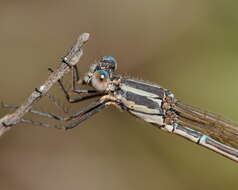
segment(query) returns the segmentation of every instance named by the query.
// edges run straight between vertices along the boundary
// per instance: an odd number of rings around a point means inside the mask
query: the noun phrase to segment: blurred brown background
[[[61,58],[80,32],[91,32],[91,38],[85,49],[85,53],[80,66],[81,73],[85,72],[92,63],[101,56],[108,55],[115,56],[119,63],[118,73],[156,83],[170,89],[181,99],[188,103],[225,115],[229,118],[238,121],[238,108],[237,104],[238,90],[237,86],[238,76],[238,14],[236,1],[188,0],[150,0],[146,1],[128,0],[113,1],[109,0],[80,0],[22,1],[1,1],[0,2],[0,52],[1,59],[0,66],[0,100],[13,104],[19,104],[37,87],[48,77],[47,67],[56,68]],[[201,188],[221,190],[226,189],[237,189],[238,183],[237,179],[238,169],[237,164],[214,153],[176,136],[165,133],[114,108],[110,108],[86,122],[80,127],[68,132],[26,125],[20,125],[4,135],[0,140],[0,190],[52,190],[78,189],[89,190],[93,189],[102,190],[136,190],[153,189],[200,190]],[[46,99],[35,105],[38,110],[54,112],[58,110]],[[50,93],[57,94],[57,98],[63,101],[63,94],[55,87]],[[0,109],[1,116],[10,111]],[[29,115],[28,118],[41,120],[41,118]],[[75,105],[71,111],[79,109],[79,105]]]

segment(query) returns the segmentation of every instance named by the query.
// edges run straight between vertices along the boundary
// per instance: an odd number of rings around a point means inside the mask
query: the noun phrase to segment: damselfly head
[[[102,58],[101,58],[98,63],[91,65],[89,72],[85,75],[84,80],[84,82],[90,85],[99,91],[105,91],[110,80],[113,76],[113,72],[116,70],[117,64],[116,60],[114,57],[110,56],[106,56]]]

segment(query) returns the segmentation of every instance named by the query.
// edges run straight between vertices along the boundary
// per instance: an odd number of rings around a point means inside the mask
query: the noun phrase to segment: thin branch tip
[[[80,36],[82,41],[86,41],[85,42],[89,40],[90,34],[88,33],[82,33]]]
[[[69,68],[64,66],[66,65],[65,64],[62,60],[62,63],[56,71],[52,73],[53,70],[49,68],[48,69],[51,74],[47,80],[38,88],[35,88],[31,95],[26,99],[27,100],[20,105],[22,106],[17,106],[17,108],[14,113],[8,114],[6,115],[1,118],[0,119],[0,136],[6,132],[6,128],[10,128],[7,126],[12,126],[18,123],[24,121],[28,121],[23,119],[22,119],[26,113],[28,113],[31,109],[33,105],[34,104],[40,100],[44,95],[46,95],[50,88],[68,72],[69,72]],[[89,40],[90,34],[88,33],[83,33],[81,34],[80,34],[77,40],[70,50],[68,54],[63,58],[69,65],[73,66],[77,64],[80,60],[83,54],[83,50],[82,50],[85,43]],[[8,105],[1,101],[0,103],[0,107],[3,108],[10,108],[12,107]]]

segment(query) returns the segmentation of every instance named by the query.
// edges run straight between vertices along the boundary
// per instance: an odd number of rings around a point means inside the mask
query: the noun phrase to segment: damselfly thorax
[[[156,124],[162,127],[166,124],[172,124],[172,117],[168,116],[168,112],[171,107],[174,100],[174,95],[167,90],[163,89],[163,88],[139,81],[117,77],[109,86],[114,86],[114,90],[108,90],[108,94],[104,97],[101,98],[108,99],[115,103],[111,105],[117,104],[120,108],[127,111],[135,116],[145,120],[146,121],[153,124]],[[112,84],[115,82],[115,85]],[[108,88],[113,89],[112,87]]]

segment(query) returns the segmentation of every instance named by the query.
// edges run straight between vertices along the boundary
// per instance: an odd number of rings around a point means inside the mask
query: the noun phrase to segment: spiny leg
[[[48,128],[50,128],[63,129],[65,128],[57,125],[54,125],[38,121],[29,120],[23,119],[22,120],[21,118],[20,123],[25,123],[37,126],[40,126]]]
[[[80,117],[81,113],[83,116],[85,111],[86,114],[92,113],[88,111],[87,110],[91,109],[92,105],[93,106],[97,106],[93,104],[95,104],[96,103],[92,104],[87,107],[79,112],[77,112],[67,117],[59,116],[55,114],[47,113],[36,110],[30,109],[29,112],[40,116],[45,117],[52,119],[55,119],[61,121],[68,121],[78,117]],[[105,94],[101,93],[93,94],[86,96],[80,97],[75,99],[71,99],[64,87],[62,82],[59,79],[59,83],[65,93],[67,99],[70,103],[74,103],[79,102],[84,100],[102,96],[103,95]],[[35,125],[50,126],[49,124],[45,124],[42,122],[27,120],[23,120],[20,122],[31,123]],[[10,106],[2,103],[2,107],[10,109],[16,109],[19,107],[17,106]],[[54,99],[53,101],[57,106],[61,107]],[[89,92],[88,90],[84,90],[83,93],[87,93]],[[78,74],[76,74],[75,78],[77,79],[79,78]],[[46,95],[48,96],[51,101],[52,99],[53,98],[49,95]],[[82,121],[85,120],[86,116],[85,115],[82,119]],[[49,68],[49,72],[53,72],[53,70]],[[77,94],[83,92],[76,91]],[[51,126],[54,128],[59,128],[56,126]],[[94,113],[93,109],[91,110],[93,114]],[[63,110],[65,114],[65,110],[63,108]],[[97,108],[95,107],[96,109],[94,110],[97,110]],[[68,128],[72,128],[74,127],[70,127]],[[90,92],[92,92],[91,90]]]
[[[74,65],[73,67],[72,65],[72,92],[73,92],[77,94],[86,93],[94,93],[98,92],[96,90],[80,89],[76,89],[76,83],[83,85],[85,85],[85,84],[81,79],[80,81],[79,72],[77,66],[78,65]],[[60,81],[58,81],[62,84],[60,84],[61,88],[64,88],[65,89],[62,82]]]
[[[92,117],[92,116],[106,108],[106,103],[102,103],[104,104],[101,104],[95,107],[89,111],[85,112],[84,112],[83,116],[81,113],[80,119],[75,122],[65,127],[66,131],[67,129],[71,129],[74,128],[78,126],[84,121]]]
[[[30,109],[28,112],[33,114],[48,118],[53,119],[59,120],[61,121],[65,121],[66,119],[66,117],[64,117],[53,114],[39,111],[38,110]],[[2,103],[1,102],[1,106],[2,108],[14,110],[19,108],[19,106],[11,105],[9,105]]]
[[[77,93],[75,94],[88,93],[93,93],[97,92],[96,90],[80,89],[76,89],[76,82],[77,82],[82,85],[85,85],[83,81],[81,79],[80,81],[78,70],[76,65],[74,66],[72,66],[72,92]],[[61,88],[67,96],[69,96],[67,91],[64,86],[62,81],[59,78],[58,82]],[[52,73],[54,72],[52,68],[48,68],[48,70]]]
[[[89,99],[96,98],[94,97],[99,97],[106,94],[102,93],[95,93],[98,91],[94,90],[90,90],[84,89],[85,90],[78,89],[74,89],[73,92],[77,94],[85,93],[89,94],[87,93],[94,93],[96,94],[92,94],[84,96],[77,98],[71,98],[69,94],[65,88],[61,80],[58,80],[58,82],[62,90],[65,95],[66,98],[69,103],[75,103]],[[76,80],[78,76],[79,78],[79,75],[74,76],[74,73],[73,75],[73,79],[71,80],[75,81],[75,78]],[[52,72],[54,71],[50,68],[47,69],[51,72]],[[74,84],[73,85],[76,83],[74,82],[73,82]],[[74,86],[73,88],[75,88]]]
[[[52,125],[47,123],[37,121],[29,120],[27,120],[23,119],[19,121],[23,123],[28,123],[34,125],[50,128],[65,129],[70,129],[74,128],[78,126],[84,121],[90,118],[94,115],[100,111],[101,111],[106,108],[106,102],[93,102],[93,104],[92,104],[86,108],[72,115],[68,118],[65,120],[68,121],[75,118],[79,118],[80,119],[76,121],[69,125],[65,126]],[[43,115],[54,119],[58,119],[57,117],[53,117],[50,113],[49,115]],[[37,111],[38,112],[34,112],[34,113],[39,115],[39,112]],[[40,112],[41,113],[40,115],[43,116],[42,113],[42,112]]]
[[[71,67],[72,75],[72,88],[74,91],[76,84],[74,84],[80,80],[80,79],[78,70],[77,65],[73,65],[69,64],[67,60],[66,60],[64,56],[62,59],[62,62],[66,64],[70,69]],[[47,69],[51,72],[53,72],[53,70],[51,68]]]
[[[57,120],[60,121],[69,121],[76,118],[80,117],[88,113],[89,113],[95,109],[96,109],[102,105],[104,105],[109,101],[99,102],[101,101],[96,101],[94,102],[93,102],[86,107],[79,111],[74,113],[69,116],[65,117],[59,116],[55,114],[42,112],[37,110],[30,109],[29,112],[30,113],[44,117]],[[3,108],[15,110],[15,109],[19,108],[19,106],[15,106],[9,105],[2,103],[2,106]]]
[[[78,65],[74,65],[72,69],[72,90],[73,92],[76,88],[76,82],[79,82],[80,78],[79,76],[79,72],[77,66]]]

